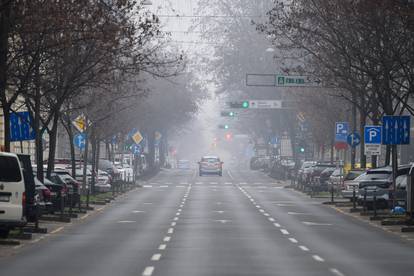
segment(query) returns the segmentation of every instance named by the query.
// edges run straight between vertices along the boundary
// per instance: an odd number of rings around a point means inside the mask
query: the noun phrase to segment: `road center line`
[[[149,266],[151,267],[146,267],[143,272],[142,275],[143,276],[151,276],[153,274],[154,268],[155,267]]]
[[[298,243],[298,241],[297,240],[293,238],[289,238],[289,240],[293,243]]]
[[[172,226],[176,226],[176,222],[172,222],[171,225]]]
[[[331,268],[330,271],[334,274],[338,276],[346,276],[338,270],[334,268]]]
[[[164,237],[163,241],[165,242],[169,242],[171,239],[171,237],[167,236],[165,237]]]
[[[172,234],[174,231],[174,229],[173,228],[169,228],[168,230],[168,234]]]
[[[154,254],[151,259],[153,261],[159,261],[162,255],[160,254]]]
[[[324,259],[317,255],[313,255],[313,257],[312,255],[313,259],[319,262],[324,262]]]
[[[269,221],[274,222],[275,221],[274,218],[268,218]]]
[[[289,232],[285,229],[280,229],[281,233],[285,235],[289,235]]]
[[[274,223],[274,227],[275,226],[279,228],[282,226],[278,223]]]
[[[298,247],[300,248],[300,249],[304,251],[309,251],[309,249],[305,246],[302,245]]]
[[[165,245],[167,244],[161,244],[158,249],[161,250],[165,250],[167,246]]]

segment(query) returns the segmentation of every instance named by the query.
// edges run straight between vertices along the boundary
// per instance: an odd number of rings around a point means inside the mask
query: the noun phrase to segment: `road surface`
[[[223,177],[213,176],[200,177],[192,170],[168,170],[160,173],[141,188],[79,224],[66,227],[63,231],[50,235],[47,239],[23,248],[20,253],[14,256],[0,259],[1,275],[13,276],[28,275],[54,276],[59,275],[107,276],[122,275],[163,275],[167,276],[202,275],[247,275],[338,276],[343,275],[414,275],[414,246],[394,235],[345,215],[297,192],[283,188],[283,183],[279,183],[260,172],[244,170],[224,170]]]

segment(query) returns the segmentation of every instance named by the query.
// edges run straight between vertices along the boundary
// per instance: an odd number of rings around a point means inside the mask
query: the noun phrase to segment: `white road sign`
[[[252,109],[281,109],[282,107],[282,101],[278,100],[250,100],[249,103],[249,108]]]
[[[379,155],[381,155],[381,144],[365,144],[365,146],[364,151],[366,156]]]

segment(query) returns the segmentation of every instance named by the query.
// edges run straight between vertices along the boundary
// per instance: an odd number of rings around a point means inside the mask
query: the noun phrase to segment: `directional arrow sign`
[[[383,144],[388,145],[410,144],[410,116],[383,116],[382,139]]]
[[[73,141],[74,139],[74,145],[81,150],[83,150],[85,148],[86,140],[86,134],[82,133],[80,133],[75,135]]]
[[[359,145],[361,141],[361,138],[359,134],[357,133],[351,133],[353,134],[349,134],[347,138],[347,142],[351,147],[355,147]]]

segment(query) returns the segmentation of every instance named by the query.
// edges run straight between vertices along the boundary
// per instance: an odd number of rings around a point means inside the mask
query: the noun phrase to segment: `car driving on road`
[[[198,162],[199,166],[199,175],[201,176],[205,174],[218,174],[216,175],[222,176],[222,168],[223,162],[216,156],[205,156],[200,159],[202,160]]]

